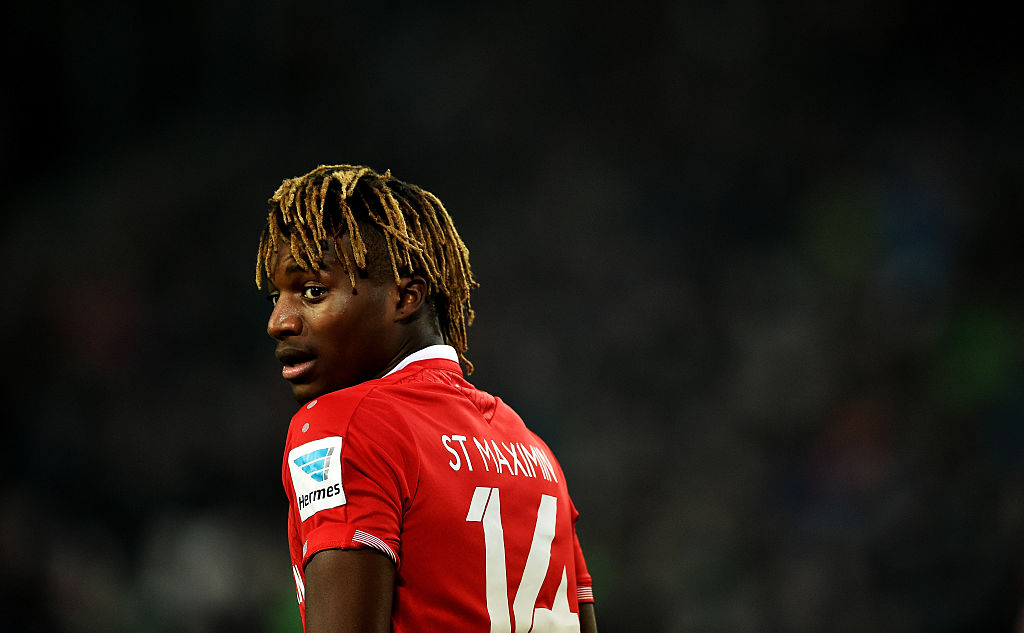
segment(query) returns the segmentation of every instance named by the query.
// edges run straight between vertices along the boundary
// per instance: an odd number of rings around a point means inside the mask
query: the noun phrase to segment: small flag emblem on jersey
[[[323,482],[328,477],[331,460],[334,451],[334,447],[318,449],[294,459],[294,463],[304,472],[318,482]]]
[[[294,503],[302,521],[323,510],[345,505],[346,498],[342,483],[342,436],[332,436],[318,439],[298,446],[289,451],[286,462],[290,470],[290,477],[295,493]]]

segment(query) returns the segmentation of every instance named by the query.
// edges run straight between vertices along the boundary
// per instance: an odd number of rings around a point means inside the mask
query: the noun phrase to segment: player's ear
[[[395,322],[406,320],[416,315],[427,301],[428,293],[426,280],[422,276],[416,275],[402,277],[397,286],[397,299],[395,317]]]

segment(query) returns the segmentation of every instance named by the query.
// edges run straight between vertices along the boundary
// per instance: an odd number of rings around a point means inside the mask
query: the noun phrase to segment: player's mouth
[[[315,357],[312,353],[301,349],[288,347],[289,348],[280,348],[275,352],[278,359],[282,364],[282,376],[285,380],[292,381],[300,381],[310,373],[316,361]]]
[[[293,365],[284,365],[282,368],[282,377],[286,380],[291,381],[295,381],[300,379],[311,370],[312,367],[315,362],[315,358],[308,361]]]

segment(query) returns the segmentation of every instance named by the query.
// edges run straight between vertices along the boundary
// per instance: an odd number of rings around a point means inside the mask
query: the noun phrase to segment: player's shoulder
[[[347,435],[359,418],[372,417],[391,417],[386,410],[388,399],[368,397],[379,387],[375,380],[325,394],[301,406],[291,419],[288,435],[297,440],[303,437],[326,435]]]
[[[482,394],[463,378],[457,364],[427,359],[387,376],[323,395],[301,407],[293,416],[289,433],[306,435],[308,431],[336,434],[365,433],[382,438],[390,433],[408,436],[412,421],[435,416],[439,410],[452,408],[472,395]]]
[[[300,420],[308,422],[320,420],[324,418],[340,419],[347,419],[357,409],[368,394],[373,391],[374,386],[371,381],[344,389],[324,394],[305,404],[293,415],[293,423]]]

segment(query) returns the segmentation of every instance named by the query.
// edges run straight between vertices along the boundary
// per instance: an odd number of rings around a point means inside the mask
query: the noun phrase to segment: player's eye
[[[267,295],[266,298],[271,304],[272,306],[276,306],[279,296],[279,292],[274,292]]]
[[[307,286],[302,289],[302,298],[308,300],[315,300],[321,298],[326,293],[327,289],[321,286]]]

